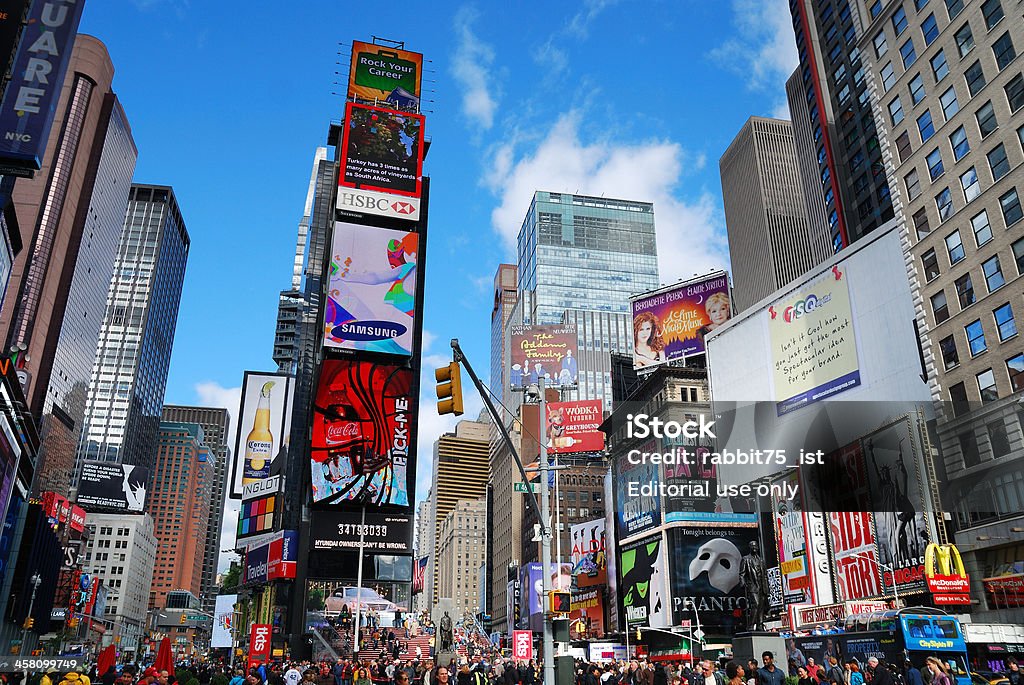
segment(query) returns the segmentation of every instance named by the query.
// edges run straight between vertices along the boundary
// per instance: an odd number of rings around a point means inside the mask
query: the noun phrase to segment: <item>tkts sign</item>
[[[272,628],[271,624],[253,624],[251,629],[250,638],[248,667],[252,668],[268,661],[270,656]]]
[[[925,574],[928,588],[933,594],[933,600],[938,605],[970,605],[969,591],[970,583],[960,554],[955,545],[939,545],[931,542],[925,550]]]

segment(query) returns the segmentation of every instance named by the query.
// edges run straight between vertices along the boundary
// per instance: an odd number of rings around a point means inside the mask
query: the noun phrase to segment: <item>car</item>
[[[972,679],[972,685],[1009,685],[1009,679],[1005,676],[1001,674],[989,671],[975,671],[971,673]]]
[[[370,588],[359,588],[348,586],[338,589],[325,600],[324,614],[328,617],[334,617],[340,614],[343,606],[347,606],[350,613],[354,615],[356,608],[358,591],[360,610],[364,612],[372,609],[378,612],[392,612],[405,611],[402,607],[386,599]]]

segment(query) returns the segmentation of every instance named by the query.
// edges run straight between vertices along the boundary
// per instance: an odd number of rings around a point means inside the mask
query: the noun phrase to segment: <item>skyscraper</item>
[[[106,301],[106,307],[86,405],[85,422],[78,449],[78,470],[86,459],[146,466],[152,475],[156,456],[160,419],[190,240],[173,191],[169,186],[133,184],[130,191],[123,232]]]
[[[204,443],[216,457],[216,469],[210,485],[210,496],[209,519],[206,535],[206,547],[202,567],[202,579],[199,596],[203,604],[204,611],[212,612],[216,602],[216,582],[217,568],[220,552],[221,530],[230,460],[230,454],[228,430],[230,419],[227,409],[173,405],[165,405],[162,412],[162,420],[167,421],[199,424],[203,428]]]
[[[458,616],[468,612],[475,614],[480,610],[479,594],[480,570],[485,561],[485,551],[488,525],[485,500],[460,499],[439,524],[437,547],[437,596],[452,598]]]
[[[748,308],[830,256],[830,238],[827,233],[811,234],[797,165],[792,124],[788,121],[751,116],[743,126],[719,161],[731,263],[740,266],[733,273],[733,296],[738,310]]]
[[[12,197],[27,249],[17,257],[0,318],[0,338],[5,350],[17,345],[28,360],[26,395],[33,415],[39,420],[42,440],[37,491],[49,490],[68,496],[74,462],[108,289],[123,226],[124,212],[137,154],[128,121],[111,86],[114,70],[104,44],[89,35],[77,36],[40,173],[33,178],[17,181]]]

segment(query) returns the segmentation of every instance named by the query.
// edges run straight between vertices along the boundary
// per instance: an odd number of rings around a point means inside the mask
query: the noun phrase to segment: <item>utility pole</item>
[[[541,550],[544,596],[543,611],[544,615],[543,630],[544,672],[543,680],[546,685],[555,685],[554,660],[554,648],[552,624],[550,611],[551,605],[552,578],[551,573],[551,531],[548,520],[550,510],[549,499],[548,463],[545,431],[546,413],[545,378],[539,377],[540,400],[539,409],[541,428],[538,438],[540,449],[541,498],[540,508],[543,518],[541,524]]]

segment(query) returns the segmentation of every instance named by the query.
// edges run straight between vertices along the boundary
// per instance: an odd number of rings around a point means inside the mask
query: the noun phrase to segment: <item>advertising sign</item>
[[[672,623],[670,612],[670,600],[666,591],[666,571],[662,538],[659,534],[652,537],[621,545],[619,551],[619,568],[621,575],[620,590],[624,608],[627,626],[665,627]]]
[[[572,573],[575,579],[577,588],[585,588],[595,586],[602,586],[607,584],[607,551],[605,519],[601,518],[577,524],[571,525],[571,549],[570,556],[572,564]]]
[[[58,103],[83,8],[85,2],[48,2],[34,0],[31,4],[11,71],[11,77],[0,103],[0,174],[30,177],[41,168],[46,145]]]
[[[313,502],[351,501],[379,505],[409,506],[412,501],[412,479],[415,475],[412,381],[413,370],[395,365],[364,361],[324,359],[315,400],[311,444]]]
[[[851,303],[846,273],[836,265],[828,276],[774,303],[768,309],[774,394],[778,416],[861,385]]]
[[[598,429],[603,421],[602,399],[565,402],[551,402],[546,404],[547,422],[547,454],[556,454],[603,451],[605,434]]]
[[[780,563],[779,568],[782,585],[783,600],[787,604],[813,603],[812,580],[808,550],[806,521],[799,497],[788,498],[782,496],[781,492],[799,492],[799,471],[791,470],[784,473],[773,485],[789,485],[792,489],[784,490],[773,488],[772,500],[775,528],[775,535]]]
[[[271,646],[272,624],[253,624],[250,633],[248,665],[250,669],[266,662],[269,660]]]
[[[234,454],[234,466],[232,473],[231,496],[236,499],[242,497],[245,486],[260,487],[259,483],[279,474],[282,464],[275,461],[285,453],[282,438],[286,431],[285,417],[288,411],[289,387],[292,381],[286,374],[263,372],[245,371],[243,382]]]
[[[413,595],[419,594],[425,591],[425,586],[426,574],[429,562],[429,556],[416,559],[413,569],[412,590]]]
[[[983,579],[983,585],[989,604],[996,608],[1013,608],[1024,607],[1024,574],[1014,574],[1010,575],[993,577]]]
[[[10,67],[17,45],[25,12],[29,4],[29,0],[3,0],[0,4],[0,68],[4,74]]]
[[[215,607],[212,634],[210,648],[229,648],[233,646],[232,636],[234,627],[234,606],[237,601],[237,594],[217,595]]]
[[[512,325],[511,330],[511,364],[510,383],[513,390],[536,384],[543,376],[547,388],[576,388],[578,381],[578,339],[575,325]]]
[[[925,550],[924,569],[928,590],[932,593],[937,604],[970,604],[970,582],[959,551],[955,545],[939,545],[935,543],[929,543]]]
[[[351,64],[349,76],[348,93],[350,98],[374,101],[389,101],[403,109],[410,108],[418,110],[420,102],[423,61],[422,54],[386,46],[357,41],[353,41]]]
[[[349,102],[346,107],[346,114],[341,153],[337,209],[416,221],[419,220],[422,177],[424,117],[416,114]]]
[[[673,612],[676,624],[692,618],[692,609],[686,606],[687,600],[691,601],[700,615],[701,624],[728,635],[744,626],[742,615],[747,608],[743,583],[753,578],[764,578],[764,588],[767,592],[767,574],[763,558],[754,559],[751,555],[751,543],[759,541],[757,526],[744,527],[734,526],[690,526],[673,528],[668,531],[671,567]]]
[[[298,535],[296,531],[280,531],[269,541],[261,544],[248,547],[245,553],[244,584],[259,584],[278,579],[294,578],[296,571]]]
[[[718,272],[676,285],[671,288],[640,297],[632,301],[634,348],[634,368],[638,369],[660,365],[666,362],[705,352],[704,338],[708,333],[725,323],[732,315],[727,272]]]
[[[144,508],[149,477],[149,471],[146,467],[108,462],[97,462],[87,461],[83,463],[79,484],[77,503],[87,511],[103,511],[142,512]]]
[[[604,622],[603,585],[572,590],[570,609],[570,629],[574,639],[589,639],[603,636],[605,632]]]
[[[413,524],[411,514],[394,513],[367,510],[365,516],[365,525],[361,531],[366,551],[397,553],[408,553],[412,551]],[[316,510],[311,513],[310,533],[313,549],[320,550],[343,549],[359,549],[362,517],[361,511]]]
[[[541,563],[531,562],[520,567],[521,587],[521,601],[522,605],[520,614],[525,620],[526,624],[532,628],[534,625],[541,626],[544,608],[543,580],[542,567]]]
[[[246,500],[241,503],[236,533],[236,540],[273,531],[276,508],[278,500],[278,494],[271,494]]]
[[[327,347],[407,355],[412,354],[417,270],[418,234],[410,232],[340,222],[336,222],[333,237],[324,327],[324,343]]]
[[[870,514],[865,512],[829,512],[829,518],[831,543],[833,552],[835,573],[840,599],[846,600],[861,599],[880,596],[881,590],[877,552]]]
[[[21,452],[21,448],[6,415],[0,414],[0,512],[6,515],[13,491],[16,478],[17,467]],[[0,561],[0,570],[4,566]]]
[[[842,603],[816,606],[804,605],[789,605],[791,627],[795,629],[803,627],[811,627],[822,624],[832,624],[843,621],[847,616],[877,612],[886,610],[888,606],[885,602],[877,601],[851,601]]]
[[[517,661],[531,661],[533,658],[533,636],[532,631],[524,630],[515,630],[513,633],[513,659]]]
[[[513,566],[509,568],[509,578],[507,582],[506,613],[508,624],[511,628],[519,627],[522,619],[522,583],[517,566]]]
[[[648,460],[640,460],[640,464],[629,464],[628,453],[623,453],[618,460],[615,483],[616,503],[615,507],[617,528],[616,535],[619,541],[660,525],[661,521],[661,498],[656,490],[638,497],[629,492],[630,483],[646,484],[659,480],[658,465]],[[643,452],[656,452],[657,440],[648,440],[639,449]]]

